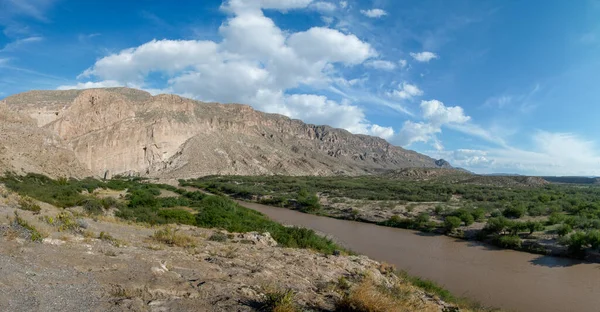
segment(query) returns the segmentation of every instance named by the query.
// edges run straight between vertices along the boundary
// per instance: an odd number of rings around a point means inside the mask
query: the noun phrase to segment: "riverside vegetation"
[[[295,209],[305,212],[346,219],[375,223],[386,226],[419,230],[484,241],[501,247],[540,253],[576,257],[594,256],[600,246],[600,187],[593,185],[564,185],[552,184],[504,186],[496,182],[506,178],[484,177],[489,184],[450,183],[448,177],[425,180],[405,180],[382,176],[336,177],[239,176],[210,176],[201,178],[179,181],[183,185],[196,187],[217,194],[226,194],[238,199],[255,201],[264,204]]]
[[[80,231],[87,242],[97,236],[84,228],[88,228],[84,216],[94,219],[113,214],[123,221],[158,228],[151,237],[153,241],[190,250],[196,250],[197,239],[171,226],[181,227],[216,228],[220,230],[207,237],[207,242],[220,243],[231,241],[235,233],[258,232],[268,232],[278,246],[309,249],[324,255],[352,255],[353,253],[342,248],[329,239],[323,237],[308,229],[295,227],[286,227],[269,219],[261,213],[243,207],[226,197],[209,195],[196,191],[191,191],[165,184],[157,184],[138,178],[117,178],[105,181],[90,178],[81,180],[60,178],[56,180],[37,174],[23,176],[7,173],[0,181],[9,190],[19,195],[18,205],[24,214],[37,215],[44,223],[53,225],[61,232]],[[385,282],[372,273],[346,277],[342,276],[333,284],[326,287],[338,294],[332,308],[337,311],[406,311],[425,308],[430,311],[488,310],[466,300],[452,296],[449,292],[429,281],[409,276],[389,265],[381,264],[377,270],[387,278]],[[300,311],[301,307],[294,299],[297,294],[289,289],[271,289],[254,306],[265,311]],[[42,241],[46,235],[37,231],[34,226],[28,223],[15,212],[15,222],[30,234],[30,241]],[[38,201],[49,204],[58,209],[73,207],[81,209],[80,220],[66,210],[53,217],[46,215],[48,209],[39,207]],[[117,238],[107,231],[101,231],[97,239],[119,249],[125,248],[127,242]],[[114,296],[121,298],[135,298],[140,289],[128,289],[118,286],[114,291]],[[302,205],[319,205],[314,195],[308,191],[299,193]],[[240,248],[230,247],[222,253],[225,259],[235,258]],[[104,254],[111,257],[118,257],[116,250],[104,250]],[[430,300],[440,303],[429,305]],[[221,253],[215,253],[213,258]]]

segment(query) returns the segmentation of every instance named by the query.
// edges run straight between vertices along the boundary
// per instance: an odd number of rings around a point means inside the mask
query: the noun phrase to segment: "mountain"
[[[0,101],[0,174],[6,171],[21,173],[29,172],[46,174],[53,177],[66,176],[82,177],[91,175],[90,171],[83,167],[73,152],[61,138],[48,129],[38,128],[35,120],[17,112],[10,111],[7,106]]]
[[[2,101],[11,111],[31,117],[39,127],[39,131],[58,138],[85,168],[97,176],[105,177],[120,174],[184,178],[216,174],[233,174],[246,175],[269,174],[300,175],[366,174],[383,169],[398,169],[410,167],[452,168],[445,160],[437,160],[421,154],[395,146],[378,137],[352,134],[345,130],[309,124],[280,115],[259,112],[247,105],[206,103],[168,94],[153,96],[143,91],[126,88],[55,91],[32,91],[8,97]]]

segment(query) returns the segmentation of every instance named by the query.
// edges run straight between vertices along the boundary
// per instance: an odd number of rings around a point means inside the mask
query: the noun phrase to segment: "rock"
[[[259,245],[272,247],[277,246],[277,242],[272,238],[271,234],[267,232],[263,233],[253,232],[248,232],[246,233],[241,233],[237,235],[238,242],[249,242],[255,245]]]

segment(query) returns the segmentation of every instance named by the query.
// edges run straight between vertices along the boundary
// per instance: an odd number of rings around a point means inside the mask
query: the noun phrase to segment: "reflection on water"
[[[369,224],[315,216],[281,208],[277,208],[251,203],[240,203],[245,206],[262,212],[273,219],[286,224],[304,226],[333,236],[351,249],[375,259],[392,263],[414,275],[434,280],[455,294],[475,299],[487,305],[520,311],[600,311],[600,272],[598,265],[568,259],[543,256],[495,248],[487,245],[453,239],[443,236],[422,235],[413,231],[378,226]]]

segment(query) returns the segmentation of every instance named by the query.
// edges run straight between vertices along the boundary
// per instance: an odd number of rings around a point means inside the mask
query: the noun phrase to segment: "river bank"
[[[595,264],[588,263],[572,259],[532,254],[497,248],[482,243],[459,240],[445,236],[431,235],[422,232],[381,226],[360,222],[342,220],[308,214],[292,210],[246,202],[239,202],[240,204],[263,213],[276,221],[286,224],[306,227],[333,236],[346,246],[351,246],[352,250],[380,261],[387,261],[412,275],[430,279],[457,295],[472,298],[486,305],[517,311],[593,311],[600,303],[600,297],[596,296],[600,289],[600,275]]]

